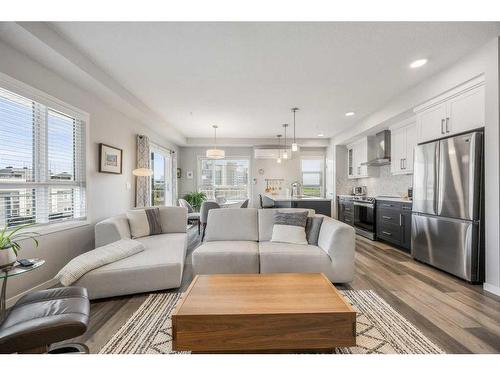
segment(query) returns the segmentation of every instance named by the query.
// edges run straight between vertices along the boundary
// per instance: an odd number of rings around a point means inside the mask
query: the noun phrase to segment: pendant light
[[[279,144],[278,149],[278,154],[277,163],[280,164],[282,162],[281,157],[281,139],[282,135],[280,134],[277,135]]]
[[[214,148],[212,149],[208,149],[206,152],[206,157],[210,159],[223,159],[225,156],[225,151],[220,149],[217,149],[217,130],[218,126],[217,125],[213,125],[214,131]]]
[[[293,113],[293,141],[291,147],[292,152],[294,152],[298,151],[298,145],[296,142],[296,118],[295,120],[296,115],[296,111],[300,110],[298,109],[300,108],[295,107],[291,109]]]
[[[284,160],[288,159],[287,144],[287,130],[288,124],[283,124],[285,138],[284,136],[284,151],[282,156]]]

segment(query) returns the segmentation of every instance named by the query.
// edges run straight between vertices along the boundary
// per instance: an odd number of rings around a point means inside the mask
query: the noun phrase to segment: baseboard
[[[8,308],[15,304],[21,297],[28,293],[35,291],[41,290],[48,289],[58,284],[60,282],[59,281],[55,279],[51,279],[34,287],[30,289],[16,295],[6,300],[6,307]]]
[[[485,283],[484,282],[483,287],[484,290],[489,292],[498,296],[500,296],[500,287],[491,284]]]

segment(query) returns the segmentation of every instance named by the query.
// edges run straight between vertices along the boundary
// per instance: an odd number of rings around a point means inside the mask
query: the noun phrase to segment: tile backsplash
[[[353,186],[367,186],[367,193],[369,196],[388,195],[401,196],[407,192],[408,188],[413,185],[412,179],[413,175],[392,175],[390,169],[390,165],[387,165],[379,167],[379,176],[375,177],[355,179],[347,179],[347,176],[339,176],[336,180],[336,187],[337,195],[344,194],[351,194]]]

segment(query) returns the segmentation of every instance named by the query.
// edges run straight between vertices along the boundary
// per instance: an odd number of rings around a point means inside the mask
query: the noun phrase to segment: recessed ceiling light
[[[348,112],[346,113],[345,114],[346,117],[354,116],[356,114],[353,112]]]
[[[416,60],[410,64],[410,68],[417,68],[422,66],[426,64],[428,60],[426,59],[418,59],[420,60]]]
[[[317,134],[318,137],[322,137],[325,135],[322,133]]]

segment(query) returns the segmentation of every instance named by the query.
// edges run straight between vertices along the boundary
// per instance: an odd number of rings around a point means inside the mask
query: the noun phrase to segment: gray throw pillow
[[[309,245],[313,245],[317,246],[318,244],[318,240],[321,227],[324,218],[321,216],[317,216],[313,217],[308,217],[307,220],[306,226],[305,228],[307,241]]]

